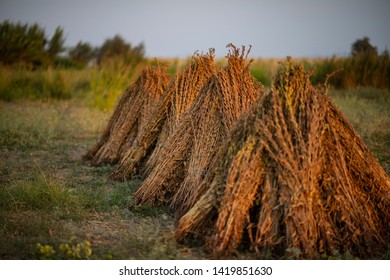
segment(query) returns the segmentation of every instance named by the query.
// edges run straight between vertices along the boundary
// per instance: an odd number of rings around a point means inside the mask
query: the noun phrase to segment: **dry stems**
[[[186,211],[192,204],[192,195],[210,169],[210,165],[213,160],[221,142],[225,139],[229,131],[242,112],[248,109],[261,92],[261,86],[250,76],[249,65],[246,60],[247,55],[244,46],[241,50],[231,45],[231,50],[228,55],[228,66],[222,69],[216,74],[211,76],[195,100],[193,106],[185,115],[172,136],[168,138],[163,148],[154,168],[133,196],[139,204],[147,201],[154,203],[169,201],[178,214]]]
[[[170,76],[165,73],[166,68],[158,66],[148,68],[143,71],[137,81],[125,90],[118,102],[113,114],[110,119],[108,124],[99,140],[95,145],[85,156],[86,159],[90,159],[94,165],[98,165],[102,163],[116,163],[122,158],[124,153],[132,144],[137,135],[144,127],[149,120],[154,107],[164,92],[170,80]]]
[[[181,219],[177,228],[177,237],[180,241],[192,234],[205,235],[208,247],[216,254],[225,254],[236,250],[239,244],[246,243],[263,258],[271,254],[276,257],[313,258],[347,251],[361,257],[370,256],[383,245],[383,240],[388,236],[390,216],[389,209],[390,182],[387,175],[341,112],[333,104],[323,88],[316,88],[311,85],[308,76],[301,67],[289,62],[277,75],[270,91],[261,97],[257,103],[237,124],[221,152],[211,174],[204,179],[194,197],[195,204]],[[212,229],[206,229],[210,224]]]
[[[206,83],[211,75],[215,72],[214,59],[214,51],[212,48],[209,53],[204,55],[194,55],[190,63],[171,83],[152,113],[152,116],[142,131],[139,132],[132,146],[128,149],[113,175],[114,178],[119,178],[130,177],[137,174],[147,175],[153,167],[160,153],[161,148],[164,146],[167,139],[175,130],[185,112],[190,108],[201,89]]]

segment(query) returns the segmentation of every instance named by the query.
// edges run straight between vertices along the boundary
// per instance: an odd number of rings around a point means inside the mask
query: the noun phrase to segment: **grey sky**
[[[44,27],[50,36],[57,26],[62,26],[67,36],[66,45],[73,46],[80,40],[99,46],[104,40],[118,34],[133,44],[144,42],[148,56],[155,57],[189,56],[197,50],[206,51],[211,47],[215,47],[217,56],[226,55],[226,45],[231,42],[238,46],[252,44],[251,56],[262,57],[283,57],[289,55],[295,57],[347,55],[353,42],[357,39],[366,36],[370,37],[372,45],[378,46],[379,51],[383,51],[385,47],[390,48],[390,0],[289,0],[126,0],[51,0],[0,0],[0,22],[7,19],[15,22],[30,23],[36,22]]]

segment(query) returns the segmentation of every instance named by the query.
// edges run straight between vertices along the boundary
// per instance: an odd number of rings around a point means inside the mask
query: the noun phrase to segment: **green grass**
[[[67,244],[75,250],[86,241],[90,242],[91,254],[87,256],[84,250],[80,258],[104,259],[132,259],[141,258],[148,259],[201,258],[202,252],[184,253],[174,240],[174,219],[166,207],[132,207],[132,193],[137,187],[141,180],[133,180],[121,182],[110,180],[108,176],[114,167],[108,166],[93,167],[81,159],[82,155],[93,145],[108,120],[109,114],[97,109],[90,108],[77,100],[43,102],[39,101],[17,101],[10,103],[0,102],[1,131],[6,133],[0,133],[1,144],[0,149],[0,222],[0,259],[25,259],[48,258],[59,259],[80,257],[76,255],[69,255],[60,249]],[[50,253],[50,247],[55,253]]]
[[[144,64],[139,64],[136,66],[127,65],[120,61],[110,61],[99,67],[94,67],[90,69],[91,72],[91,76],[89,81],[90,89],[86,94],[87,105],[96,107],[102,110],[109,111],[114,107],[118,98],[131,83],[135,81],[145,66]]]
[[[8,67],[0,65],[0,100],[11,101],[23,99],[34,100],[65,99],[78,98],[89,106],[96,107],[102,110],[110,111],[115,105],[118,97],[123,91],[128,86],[136,79],[147,64],[156,64],[157,60],[144,61],[135,65],[126,64],[120,60],[107,60],[104,64],[78,69],[68,69],[58,68],[40,69],[32,71],[19,66]],[[312,71],[311,79],[314,84],[323,83],[327,80],[328,74],[337,71],[328,81],[331,86],[340,89],[353,89],[362,87],[390,88],[390,81],[389,77],[390,61],[388,57],[382,56],[367,57],[359,55],[359,57],[310,59],[298,58],[293,60],[303,63],[307,70]],[[256,58],[252,63],[250,69],[253,76],[265,86],[270,86],[272,79],[278,68],[280,62],[284,62],[286,58]],[[159,63],[168,65],[167,71],[172,74],[179,72],[187,65],[189,59],[160,59]],[[227,62],[223,59],[216,59],[216,65],[225,66]]]
[[[16,181],[9,185],[4,187],[0,190],[0,194],[2,198],[0,202],[0,209],[6,211],[28,211],[41,210],[53,212],[54,211],[64,211],[67,213],[76,209],[81,206],[82,208],[82,204],[76,190],[71,188],[68,188],[49,179],[48,179],[43,172],[40,176],[30,181]]]
[[[76,105],[77,100],[65,102],[59,102],[54,100],[45,102],[41,101],[31,102],[16,102],[10,103],[0,102],[0,146],[4,148],[22,150],[31,149],[41,147],[49,143],[54,140],[66,137],[76,138],[80,137],[80,127],[83,128],[81,136],[95,134],[107,120],[108,116],[100,113],[96,110],[85,110]]]
[[[348,91],[342,90],[334,90],[330,92],[334,101],[350,121],[364,141],[373,152],[384,168],[388,175],[390,172],[390,153],[389,149],[390,145],[390,91],[366,88],[362,88]]]
[[[0,100],[11,101],[21,99],[39,100],[58,99],[69,99],[89,90],[90,71],[88,69],[82,70],[54,69],[30,71],[23,69],[6,67],[2,66],[0,69]]]
[[[55,99],[64,100],[78,98],[80,102],[83,102],[89,106],[98,108],[102,110],[109,111],[115,106],[117,98],[123,91],[128,86],[138,77],[145,65],[144,63],[139,64],[134,66],[125,64],[120,61],[107,61],[105,64],[82,69],[42,69],[33,71],[20,68],[7,67],[0,65],[0,100],[8,101],[23,100],[50,100]]]
[[[63,127],[58,126],[58,123],[63,113],[66,108],[55,108],[42,103],[41,105],[33,104],[31,108],[27,102],[24,107],[13,104],[9,106],[3,103],[0,106],[0,146],[12,149],[22,149],[35,148],[40,146],[57,137],[58,138],[63,135]]]

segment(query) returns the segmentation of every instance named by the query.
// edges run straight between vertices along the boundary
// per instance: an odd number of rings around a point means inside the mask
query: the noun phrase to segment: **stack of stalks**
[[[135,201],[140,204],[147,202],[154,204],[168,202],[178,215],[188,210],[194,189],[201,183],[207,173],[219,147],[242,112],[248,109],[262,91],[261,85],[251,76],[249,68],[250,64],[246,61],[249,51],[245,53],[245,48],[240,49],[230,46],[231,50],[227,56],[228,62],[227,67],[221,69],[210,77],[201,89],[189,111],[185,114],[171,136],[167,139],[153,168],[134,195]]]
[[[145,69],[135,83],[128,87],[122,95],[102,135],[93,148],[88,151],[84,158],[91,160],[93,165],[99,165],[103,163],[108,163],[113,164],[118,162],[129,148],[140,131],[142,131],[151,118],[154,108],[163,94],[170,80],[170,76],[165,73],[166,68],[158,66]]]
[[[245,48],[239,49],[230,45],[227,67],[217,69],[214,65],[214,50],[205,55],[194,55],[188,66],[172,80],[161,67],[146,69],[134,85],[129,87],[122,96],[100,140],[86,155],[96,165],[104,162],[119,163],[112,176],[119,179],[140,175],[146,178],[134,194],[136,204],[152,204],[169,203],[179,219],[175,235],[179,241],[201,237],[214,256],[233,253],[241,246],[252,250],[260,257],[285,258],[315,258],[348,252],[355,256],[366,258],[387,249],[384,245],[390,236],[390,179],[345,117],[331,101],[325,86],[314,87],[302,66],[293,64],[290,59],[277,74],[269,91],[265,94],[262,87],[250,74]]]
[[[210,52],[204,55],[197,54],[193,56],[189,64],[170,84],[159,102],[151,114],[152,116],[142,130],[138,134],[133,144],[126,152],[113,174],[113,178],[120,179],[131,177],[135,175],[139,175],[146,176],[154,166],[160,154],[161,149],[165,144],[169,136],[175,131],[183,116],[191,107],[196,97],[209,80],[210,77],[215,74],[214,55],[214,50],[210,48]]]
[[[195,236],[203,237],[206,246],[216,255],[233,253],[240,246],[252,249],[261,257],[286,258],[319,258],[337,253],[347,252],[365,259],[384,248],[384,241],[389,238],[390,208],[390,181],[387,175],[345,117],[331,101],[324,87],[314,87],[302,67],[289,61],[278,73],[269,92],[262,95],[250,110],[238,121],[212,165],[212,170],[192,192],[191,207],[180,220],[176,232],[177,240],[182,241]]]

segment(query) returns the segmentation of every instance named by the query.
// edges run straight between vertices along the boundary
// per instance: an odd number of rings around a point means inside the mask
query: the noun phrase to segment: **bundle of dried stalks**
[[[164,92],[170,80],[170,76],[165,72],[167,68],[158,66],[145,69],[135,83],[128,87],[122,95],[110,119],[108,124],[99,140],[95,145],[83,158],[90,159],[94,165],[98,165],[102,163],[115,163],[122,158],[124,153],[132,144],[135,138],[149,120],[156,104]]]
[[[203,55],[195,54],[192,58],[189,64],[171,83],[168,88],[151,114],[152,116],[142,130],[140,131],[132,145],[126,152],[113,174],[112,177],[119,179],[130,177],[136,174],[145,175],[151,170],[159,156],[161,148],[163,147],[168,137],[175,129],[183,116],[189,109],[193,103],[196,97],[212,75],[215,73],[214,56],[214,50],[210,49],[209,53]]]
[[[213,171],[208,174],[193,196],[194,206],[180,219],[176,232],[179,241],[197,234],[205,236],[206,246],[216,254],[232,253],[240,245],[246,245],[263,257],[319,258],[339,252],[349,252],[362,258],[372,256],[388,237],[390,217],[390,179],[345,117],[331,101],[324,88],[314,88],[302,67],[289,61],[277,75],[270,91],[261,97],[255,105],[236,125],[214,164]]]
[[[228,65],[210,78],[195,100],[193,106],[184,116],[177,128],[167,140],[154,167],[148,176],[135,193],[134,197],[137,203],[143,203],[147,201],[151,203],[156,203],[169,201],[178,214],[185,212],[191,206],[193,193],[208,172],[211,163],[220,145],[242,112],[248,109],[261,92],[262,88],[260,84],[254,80],[249,71],[249,64],[246,60],[248,53],[243,46],[242,50],[230,45],[230,49],[228,56]]]

